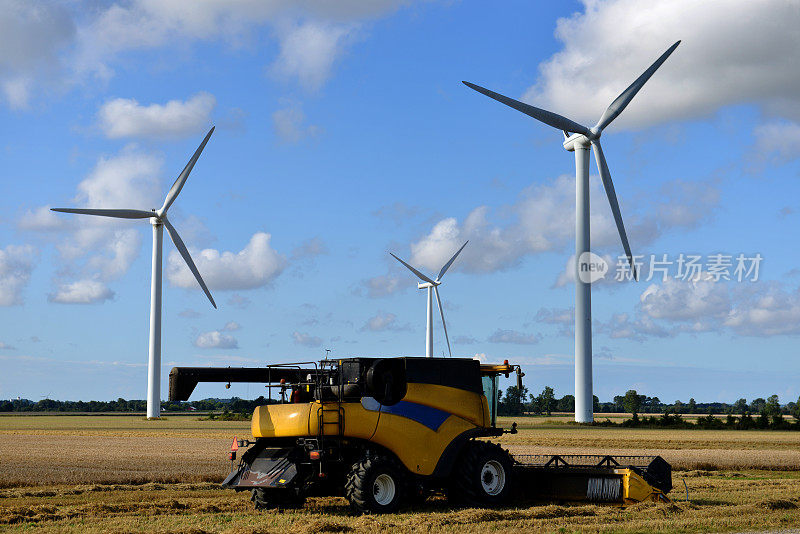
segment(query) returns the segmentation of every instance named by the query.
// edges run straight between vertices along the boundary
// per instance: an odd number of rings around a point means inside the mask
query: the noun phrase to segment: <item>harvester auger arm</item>
[[[274,366],[270,367],[229,367],[225,368],[203,367],[174,367],[171,371],[169,377],[169,401],[187,401],[199,382],[243,383],[280,383],[282,380],[287,383],[296,383],[305,381],[310,374],[313,380],[320,371],[316,368],[309,368]]]

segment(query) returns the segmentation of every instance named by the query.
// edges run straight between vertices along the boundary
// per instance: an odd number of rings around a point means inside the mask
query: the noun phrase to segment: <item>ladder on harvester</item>
[[[318,423],[318,446],[326,457],[336,461],[342,461],[340,443],[341,439],[344,435],[344,409],[342,405],[342,388],[340,383],[337,389],[335,399],[325,399],[323,394],[320,397],[320,406],[317,411]],[[329,439],[332,443],[326,443]],[[339,375],[339,382],[341,382],[341,378]],[[322,469],[322,461],[320,465]]]

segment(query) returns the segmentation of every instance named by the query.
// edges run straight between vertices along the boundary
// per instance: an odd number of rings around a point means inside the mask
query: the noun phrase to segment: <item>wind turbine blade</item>
[[[615,99],[612,103],[606,110],[595,127],[597,130],[601,131],[613,121],[626,107],[643,86],[655,72],[673,52],[681,42],[680,40],[675,43],[652,64],[649,68]]]
[[[162,219],[162,220],[174,244],[183,258],[199,284],[214,307],[217,308],[214,300],[210,292],[200,274],[185,245],[179,235],[177,231],[166,218]]]
[[[437,275],[436,281],[440,281],[449,268],[453,263],[457,257],[468,243],[470,241],[466,241],[462,246],[441,269],[438,276]]]
[[[180,192],[199,157],[214,131],[215,127],[212,127],[207,134],[204,139],[172,186],[165,198],[164,204],[161,209],[162,212],[166,212],[175,200]]]
[[[51,208],[51,211],[68,213],[92,215],[117,218],[130,219],[137,219],[150,218],[155,216],[154,212],[150,211],[125,209],[94,209],[72,208]]]
[[[436,285],[436,282],[432,280],[428,277],[404,261],[392,253],[389,254],[401,263],[411,271],[418,277],[422,280],[431,284]]]
[[[592,145],[596,161],[600,174],[611,208],[618,231],[635,280],[638,280],[638,276],[624,226],[616,194],[610,174],[599,140],[593,140]]]
[[[492,98],[525,114],[557,129],[575,133],[580,133],[586,135],[590,135],[590,130],[586,127],[558,114],[535,107],[510,98],[469,82],[461,81],[467,86],[474,90]]]
[[[438,286],[434,286],[434,292],[436,297],[438,309],[439,309],[443,327],[448,348],[448,353],[452,358],[452,354],[450,344],[443,312],[443,309],[438,290]]]

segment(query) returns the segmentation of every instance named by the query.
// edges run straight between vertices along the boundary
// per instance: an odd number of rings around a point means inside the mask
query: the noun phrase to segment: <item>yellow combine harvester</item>
[[[170,374],[170,400],[187,400],[198,382],[258,382],[279,390],[281,402],[257,407],[252,417],[253,442],[242,440],[238,446],[249,447],[222,485],[239,491],[250,490],[257,508],[300,506],[311,495],[344,495],[358,512],[392,512],[405,503],[423,500],[430,492],[444,490],[452,501],[477,506],[501,505],[518,496],[570,500],[574,499],[622,503],[663,497],[671,488],[670,466],[659,457],[555,457],[513,456],[499,446],[483,439],[516,432],[516,424],[507,430],[495,426],[499,377],[516,373],[520,388],[522,373],[517,365],[481,365],[477,360],[454,358],[354,358],[252,368],[173,368]]]

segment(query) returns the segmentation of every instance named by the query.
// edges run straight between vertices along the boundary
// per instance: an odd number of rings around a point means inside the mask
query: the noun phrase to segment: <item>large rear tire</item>
[[[254,504],[257,510],[301,508],[305,503],[305,497],[298,495],[294,489],[274,489],[254,488],[251,494],[251,500]]]
[[[353,465],[347,476],[345,486],[345,495],[354,509],[360,513],[388,513],[396,511],[405,501],[407,487],[406,478],[401,466],[386,456],[372,456],[364,458]]]
[[[513,480],[512,470],[513,462],[508,452],[498,445],[490,442],[474,441],[469,441],[465,446],[453,472],[450,488],[449,496],[457,502],[480,507],[488,507],[497,506],[507,503],[510,499]]]

